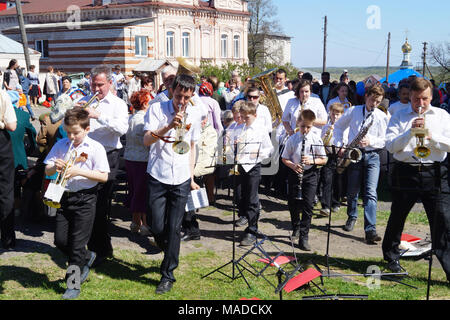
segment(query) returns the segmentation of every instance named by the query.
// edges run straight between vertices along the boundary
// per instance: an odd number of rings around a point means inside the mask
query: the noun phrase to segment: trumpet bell
[[[428,148],[424,146],[419,146],[414,149],[414,154],[419,158],[426,158],[430,156],[431,152],[432,151]]]
[[[177,75],[184,74],[193,76],[193,75],[201,73],[201,68],[198,67],[194,65],[188,61],[184,58],[180,57],[178,57],[177,60],[179,64],[177,72],[176,76]]]
[[[173,143],[172,147],[175,153],[182,155],[188,153],[190,149],[190,147],[188,143],[184,141],[177,141]]]

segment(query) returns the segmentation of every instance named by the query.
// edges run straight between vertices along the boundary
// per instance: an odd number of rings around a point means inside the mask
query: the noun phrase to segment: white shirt
[[[289,100],[283,113],[282,120],[284,122],[289,122],[292,129],[295,130],[298,116],[299,116],[301,109],[300,101],[297,97]],[[310,96],[308,100],[305,103],[303,107],[304,110],[312,110],[316,116],[316,120],[327,120],[328,116],[322,101],[318,98]],[[321,135],[322,126],[315,125],[312,129],[316,135]]]
[[[347,98],[345,98],[345,102],[343,104],[341,101],[339,97],[340,96],[338,96],[334,98],[328,101],[330,102],[327,103],[326,110],[328,113],[330,109],[329,109],[332,104],[335,103],[340,103],[344,105],[344,112],[351,106],[350,103]]]
[[[311,130],[306,136],[304,154],[302,154],[302,142],[305,136],[300,132],[295,133],[294,135],[290,136],[286,143],[285,147],[282,154],[282,158],[287,159],[291,161],[295,164],[299,164],[303,155],[305,156],[309,156],[313,158],[322,158],[326,157],[325,149],[324,148],[322,139]],[[304,165],[304,170],[307,170],[313,167],[313,165]]]
[[[150,146],[148,167],[147,172],[154,178],[162,183],[169,185],[178,185],[183,183],[190,179],[191,175],[190,159],[192,150],[182,155],[175,153],[172,147],[173,143],[167,143],[159,139]],[[165,102],[153,104],[149,109],[145,117],[144,131],[155,131],[167,125],[172,121],[176,114],[173,105],[172,100]],[[201,116],[197,106],[193,106],[188,104],[186,110],[187,117],[186,123],[191,125],[191,129],[184,135],[184,141],[190,144],[191,141],[196,142],[200,139],[201,131]],[[176,137],[176,129],[170,129],[165,136]]]
[[[124,76],[122,73],[116,74],[117,73],[112,73],[112,77],[113,83],[115,90],[123,90],[125,85],[125,80]]]
[[[4,129],[6,124],[10,123],[17,122],[17,117],[14,108],[12,104],[11,99],[6,91],[2,89],[0,89],[0,129]]]
[[[409,102],[406,104],[404,104],[399,101],[396,102],[389,106],[388,111],[391,116],[395,114],[397,111],[411,107],[411,104]]]
[[[75,148],[78,158],[84,153],[87,155],[85,161],[75,162],[74,166],[84,169],[105,173],[109,173],[110,169],[106,152],[102,145],[96,141],[86,136],[81,144]],[[63,138],[54,145],[44,161],[45,164],[50,165],[54,165],[56,159],[63,159],[68,151],[71,141],[67,138]],[[75,176],[67,181],[66,189],[69,191],[74,192],[95,187],[98,183],[98,182],[79,176]]]
[[[269,110],[267,106],[260,104],[259,104],[256,110],[257,117],[255,121],[262,127],[266,129],[269,134],[272,132],[272,117]]]
[[[144,120],[146,111],[142,110],[138,110],[134,115],[130,116],[129,123],[129,128],[126,134],[126,142],[123,159],[131,161],[147,162],[149,154],[149,147],[145,146],[143,142],[144,134]]]
[[[90,128],[89,137],[101,143],[107,152],[116,149],[123,148],[119,138],[126,133],[128,129],[128,121],[129,117],[128,112],[128,107],[124,101],[110,92],[99,102],[99,106],[95,109],[102,115],[97,119],[90,119]],[[91,96],[87,96],[81,100],[84,101],[88,101]]]
[[[374,120],[366,136],[369,140],[369,146],[363,149],[367,151],[384,148],[385,144],[385,136],[388,120],[386,114],[376,107],[370,115],[365,105],[353,106],[345,112],[334,125],[334,129],[332,143],[337,146],[344,146],[344,132],[348,127],[348,135],[347,140],[350,144],[359,133],[364,121],[364,126],[368,126],[372,119]]]
[[[411,126],[414,119],[418,118],[418,114],[410,107],[394,113],[389,122],[386,134],[386,147],[389,152],[393,154],[394,159],[402,162],[411,163],[416,163],[420,161],[415,156],[413,151],[416,146],[416,137],[411,132]],[[427,163],[440,162],[444,161],[450,149],[450,128],[448,124],[450,123],[450,116],[445,110],[430,106],[425,113],[425,126],[431,134],[431,140],[424,139],[424,145],[430,149],[431,153],[429,157],[422,159],[422,163]]]
[[[257,164],[265,159],[269,158],[273,150],[273,147],[268,132],[255,120],[249,127],[245,124],[237,125],[233,131],[230,139],[232,147],[233,149],[236,142],[237,149],[237,163],[241,164],[244,170],[248,172]]]

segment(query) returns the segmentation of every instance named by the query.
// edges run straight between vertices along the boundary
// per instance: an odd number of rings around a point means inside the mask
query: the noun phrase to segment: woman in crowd
[[[19,65],[16,59],[15,59],[10,60],[10,61],[6,71],[5,70],[3,81],[3,87],[7,90],[15,90],[18,84],[20,84],[18,71]]]
[[[149,106],[151,98],[149,91],[144,88],[132,94],[130,102],[135,112],[129,119],[129,128],[126,137],[126,142],[124,154],[126,173],[127,171],[128,187],[129,191],[128,206],[132,214],[132,221],[130,228],[133,233],[139,233],[142,235],[151,235],[146,221],[146,217],[148,198],[148,194],[147,190],[148,186],[146,173],[149,154],[149,147],[144,146],[143,142],[144,132],[144,118]]]
[[[34,107],[38,106],[39,92],[39,74],[35,71],[35,67],[34,65],[30,65],[29,70],[27,77],[30,81],[31,87],[29,91],[29,95],[31,102],[31,106]]]

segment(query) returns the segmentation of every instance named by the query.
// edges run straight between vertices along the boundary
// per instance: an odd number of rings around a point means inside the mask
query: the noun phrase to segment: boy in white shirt
[[[90,267],[95,259],[95,253],[87,250],[86,246],[90,237],[95,216],[97,193],[97,184],[106,182],[110,171],[105,149],[102,145],[87,136],[90,129],[89,122],[89,113],[85,109],[75,108],[66,112],[64,120],[64,127],[68,137],[60,140],[54,145],[44,161],[46,165],[45,171],[46,175],[51,176],[57,172],[62,173],[66,168],[65,156],[71,145],[76,152],[76,157],[73,165],[67,168],[65,179],[67,180],[66,189],[60,201],[61,207],[57,212],[55,234],[55,244],[68,258],[69,267],[66,277],[71,276],[74,265],[80,272],[80,281],[73,287],[68,284],[68,288],[63,296],[64,299],[75,299],[80,293],[80,285],[88,276]]]
[[[293,231],[293,237],[299,237],[299,249],[306,251],[311,250],[308,240],[313,208],[314,197],[317,189],[319,171],[316,165],[324,165],[327,161],[322,139],[312,131],[316,118],[313,110],[304,110],[299,116],[297,120],[297,124],[299,131],[290,137],[286,143],[282,156],[283,163],[289,168],[288,180],[289,186],[288,203]],[[299,215],[301,211],[302,215],[301,220]]]
[[[235,148],[237,148],[237,159],[239,176],[238,174],[237,179],[241,187],[240,215],[246,217],[248,221],[248,225],[239,245],[246,246],[252,245],[255,240],[258,233],[258,221],[260,212],[258,191],[261,174],[261,161],[268,158],[272,152],[273,148],[268,132],[256,121],[257,117],[256,105],[250,102],[245,102],[240,109],[240,113],[244,124],[235,130],[235,135],[233,139],[235,142]]]

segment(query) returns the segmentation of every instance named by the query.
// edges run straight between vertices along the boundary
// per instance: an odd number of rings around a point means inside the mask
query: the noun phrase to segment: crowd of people
[[[370,245],[382,241],[383,256],[390,271],[400,272],[400,240],[406,217],[418,198],[422,201],[429,220],[434,251],[450,280],[450,210],[449,181],[447,177],[447,154],[450,150],[450,132],[445,125],[448,120],[449,86],[440,89],[424,78],[408,77],[395,87],[386,83],[369,86],[352,80],[345,69],[338,81],[331,81],[330,74],[324,71],[319,82],[309,73],[299,72],[295,79],[288,79],[286,70],[278,69],[271,74],[277,101],[273,101],[257,79],[246,78],[244,82],[236,71],[231,74],[229,81],[222,82],[215,76],[200,76],[198,82],[194,74],[182,73],[170,66],[161,71],[162,85],[156,89],[154,79],[146,74],[123,76],[119,65],[112,68],[105,65],[94,67],[74,88],[71,78],[49,67],[41,93],[39,78],[32,65],[27,74],[12,60],[5,74],[0,98],[1,152],[0,188],[1,240],[4,249],[15,249],[15,209],[20,208],[22,214],[39,218],[40,212],[55,213],[55,245],[68,257],[68,265],[79,267],[82,283],[88,277],[89,269],[98,266],[113,256],[113,248],[108,230],[112,196],[122,158],[124,160],[128,191],[127,206],[131,216],[130,232],[151,237],[165,254],[160,268],[161,280],[156,290],[159,295],[168,292],[176,280],[173,272],[177,268],[181,241],[201,240],[201,227],[196,217],[196,210],[184,212],[191,190],[205,189],[210,204],[215,205],[214,188],[234,175],[233,194],[238,210],[237,228],[245,226],[240,242],[240,246],[252,246],[259,236],[258,223],[261,207],[258,193],[262,185],[276,197],[287,199],[293,237],[297,238],[299,250],[310,251],[309,234],[315,205],[320,204],[319,215],[328,216],[346,204],[348,217],[343,230],[351,233],[358,217],[358,197],[363,199],[365,241]],[[377,190],[383,153],[389,153],[394,163],[391,174],[393,183],[391,214],[384,237],[376,232]],[[59,209],[44,206],[42,201],[50,185],[64,175],[65,192],[57,202]],[[43,94],[52,108],[40,116],[38,133],[33,126],[33,111]],[[81,289],[68,287],[63,298],[72,299],[80,295]],[[428,148],[427,156],[418,156],[415,151],[418,146]],[[31,156],[38,158],[32,167],[27,167]],[[276,172],[265,170],[274,163],[278,164]],[[64,97],[71,97],[69,105],[61,106]],[[66,165],[73,150],[74,155],[72,166]],[[283,115],[278,119],[274,116],[277,111]],[[81,90],[82,96],[74,95]]]

